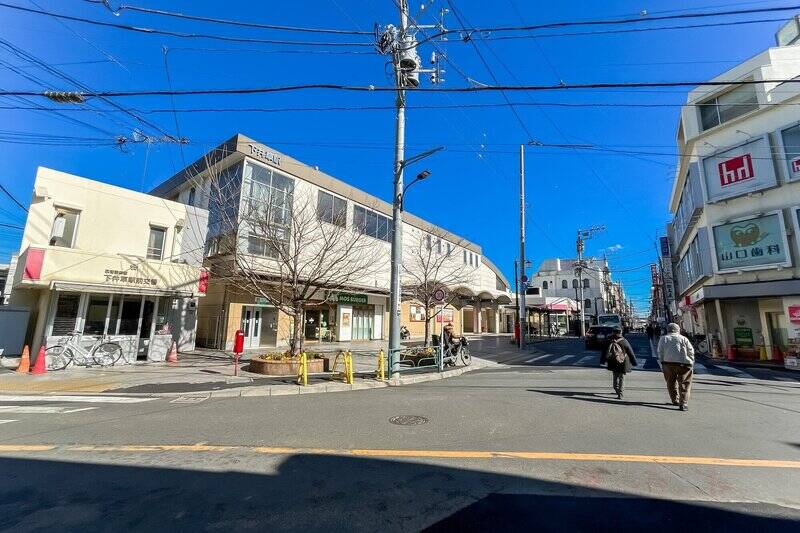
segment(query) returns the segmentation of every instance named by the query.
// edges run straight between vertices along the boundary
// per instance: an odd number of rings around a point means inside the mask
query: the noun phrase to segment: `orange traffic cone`
[[[46,361],[45,348],[43,344],[39,351],[33,366],[30,370],[30,374],[38,375],[45,374],[47,370],[46,367]]]
[[[166,358],[166,362],[169,363],[176,363],[178,362],[177,351],[177,346],[175,341],[173,341],[171,348]]]
[[[16,370],[17,373],[28,373],[30,369],[30,359],[29,346],[25,345],[22,352],[20,362],[18,367]]]

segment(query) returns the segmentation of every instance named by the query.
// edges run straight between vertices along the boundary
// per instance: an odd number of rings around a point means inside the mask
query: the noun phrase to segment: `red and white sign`
[[[800,172],[800,158],[797,158],[791,161],[791,168],[793,173],[797,173]]]
[[[800,324],[800,305],[789,305],[788,307],[789,321],[793,324]]]
[[[724,161],[718,164],[720,183],[724,187],[754,178],[754,174],[752,158],[750,154],[745,154]]]

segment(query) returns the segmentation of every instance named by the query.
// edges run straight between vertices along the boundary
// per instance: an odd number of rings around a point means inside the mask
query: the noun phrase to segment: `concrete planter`
[[[284,361],[276,360],[265,360],[257,357],[250,360],[248,371],[253,373],[276,376],[284,376],[297,375],[299,371],[299,360],[296,359]],[[324,359],[308,359],[308,373],[322,373],[324,370]]]

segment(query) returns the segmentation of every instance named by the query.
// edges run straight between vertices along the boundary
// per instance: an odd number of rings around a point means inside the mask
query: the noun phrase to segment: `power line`
[[[228,19],[224,19],[187,14],[176,12],[140,7],[132,5],[120,4],[116,10],[111,10],[116,16],[123,11],[130,11],[172,18],[205,22],[237,27],[241,27],[292,32],[318,33],[325,34],[364,35],[373,35],[373,32],[356,30],[304,27],[269,24]],[[91,3],[103,3],[107,6],[104,2],[98,2],[94,0],[85,0]]]
[[[119,24],[89,19],[14,5],[0,3],[0,7],[67,20],[98,26],[115,28],[127,31],[151,35],[162,35],[179,38],[221,40],[219,41],[285,45],[332,46],[375,46],[371,43],[300,41],[250,38],[198,33],[188,33]]]
[[[7,196],[18,206],[27,213],[28,209],[18,200],[0,183],[0,191],[1,191]]]
[[[656,21],[703,18],[745,15],[750,15],[760,13],[772,13],[790,11],[796,11],[800,9],[800,5],[778,7],[761,8],[693,13],[687,13],[671,15],[629,17],[625,18],[565,21],[559,21],[540,24],[516,26],[482,27],[467,28],[463,31],[480,34],[493,33],[523,31],[528,32],[537,30],[581,26],[593,26],[616,25],[650,23]],[[436,34],[432,38],[448,35],[454,33],[461,33],[461,30],[444,30]]]
[[[518,91],[529,91],[533,92],[579,90],[653,88],[668,87],[721,86],[727,87],[744,85],[800,83],[800,79],[794,78],[781,79],[716,81],[679,81],[657,82],[607,82],[576,84],[538,85],[495,85],[445,88],[439,87],[418,87],[413,89],[414,92],[450,93]],[[86,98],[95,97],[170,96],[215,95],[234,95],[276,93],[306,90],[329,90],[351,92],[395,92],[396,88],[385,86],[361,86],[325,83],[265,87],[173,90],[95,91],[78,92],[74,94]],[[14,90],[16,91],[0,91],[0,96],[40,96],[49,97],[49,91]]]
[[[24,230],[24,227],[20,226],[2,223],[0,223],[0,227],[2,227],[19,230]]]

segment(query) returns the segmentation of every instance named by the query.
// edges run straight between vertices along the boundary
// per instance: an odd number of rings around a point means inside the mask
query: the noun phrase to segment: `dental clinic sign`
[[[776,185],[776,175],[769,142],[767,135],[753,139],[744,144],[721,150],[710,156],[703,159],[702,166],[704,187],[708,202],[715,202],[771,187]]]
[[[713,227],[713,240],[715,251],[715,259],[716,271],[721,273],[741,270],[758,269],[773,266],[791,266],[783,221],[780,211],[769,214],[741,219]]]

